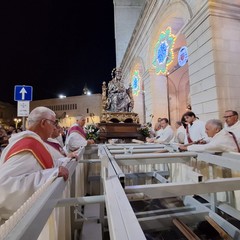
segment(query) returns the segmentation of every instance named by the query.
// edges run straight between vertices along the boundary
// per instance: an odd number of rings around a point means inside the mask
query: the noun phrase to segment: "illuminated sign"
[[[133,94],[134,96],[138,96],[138,95],[140,91],[140,80],[139,71],[137,70],[135,70],[132,78],[132,88]]]
[[[188,61],[188,51],[186,46],[182,46],[184,47],[181,47],[178,53],[178,63],[180,67],[184,66]]]
[[[169,27],[164,31],[166,32],[161,32],[161,33],[157,42],[154,49],[154,54],[153,63],[152,61],[153,66],[156,70],[156,73],[159,74],[161,73],[164,74],[167,72],[167,68],[172,62],[174,58],[174,56],[173,49],[176,38],[171,32],[171,28]]]

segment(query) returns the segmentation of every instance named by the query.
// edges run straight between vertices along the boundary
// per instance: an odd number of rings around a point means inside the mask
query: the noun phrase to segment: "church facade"
[[[134,99],[134,112],[138,112],[141,122],[157,121],[157,117],[169,117],[172,123],[180,119],[183,113],[190,109],[202,120],[217,118],[221,119],[225,110],[230,109],[240,111],[239,93],[240,89],[240,60],[239,56],[240,50],[239,40],[240,36],[240,2],[236,0],[229,1],[219,0],[215,1],[211,0],[194,1],[190,0],[150,0],[146,1],[140,0],[114,0],[116,47],[117,65],[122,68],[125,85],[132,83]],[[127,29],[124,34],[123,29]]]

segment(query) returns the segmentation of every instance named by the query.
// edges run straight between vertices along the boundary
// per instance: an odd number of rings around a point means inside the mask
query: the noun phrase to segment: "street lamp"
[[[15,126],[16,130],[18,127],[18,122],[19,124],[22,120],[19,118],[14,118]]]
[[[167,108],[168,112],[168,116],[169,124],[171,124],[170,111],[170,101],[169,86],[169,74],[170,74],[167,70],[166,74],[166,78],[167,92],[167,104],[168,110]]]
[[[61,95],[60,93],[59,98],[62,99],[66,98],[66,96],[62,94]]]

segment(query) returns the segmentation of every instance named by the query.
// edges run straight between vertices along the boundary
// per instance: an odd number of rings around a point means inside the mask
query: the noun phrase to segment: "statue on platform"
[[[123,83],[122,80],[122,73],[120,68],[114,68],[112,72],[112,79],[108,84],[108,85],[107,89],[104,81],[102,89],[103,91],[102,96],[103,104],[103,108],[108,112],[132,112],[133,107],[133,103],[132,90],[131,86],[127,89],[125,88]],[[106,94],[106,90],[107,92],[107,97]]]
[[[131,83],[129,85],[128,89],[126,89],[122,80],[122,73],[120,68],[114,68],[112,72],[112,80],[107,84],[103,81],[102,88],[102,113],[100,119],[100,123],[130,123],[139,124],[139,119],[138,114],[133,112],[134,102]]]

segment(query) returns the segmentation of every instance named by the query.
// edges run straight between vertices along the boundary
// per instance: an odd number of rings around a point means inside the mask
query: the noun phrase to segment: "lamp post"
[[[167,92],[167,106],[168,116],[169,124],[171,124],[171,122],[170,118],[171,120],[170,115],[170,103],[169,88],[169,73],[167,70],[166,74],[166,78]]]
[[[16,130],[18,127],[18,122],[19,124],[22,120],[19,118],[14,118],[15,126]]]

